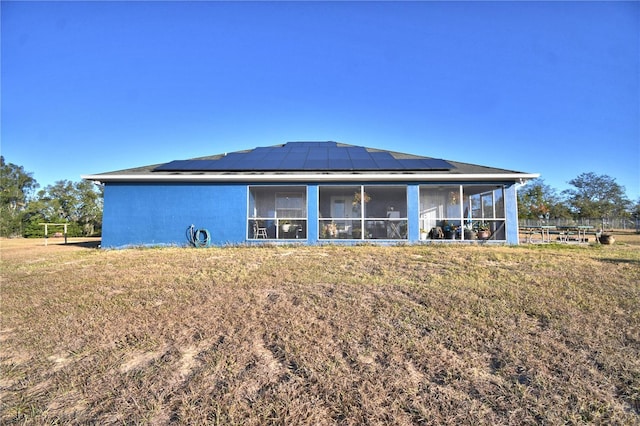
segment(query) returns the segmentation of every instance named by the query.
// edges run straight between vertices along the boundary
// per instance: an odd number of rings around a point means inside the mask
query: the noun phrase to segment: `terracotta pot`
[[[477,234],[478,239],[488,239],[490,236],[490,231],[486,230],[480,230],[482,231],[478,231]]]
[[[604,234],[600,236],[600,243],[602,244],[609,245],[614,243],[615,241],[614,235]]]

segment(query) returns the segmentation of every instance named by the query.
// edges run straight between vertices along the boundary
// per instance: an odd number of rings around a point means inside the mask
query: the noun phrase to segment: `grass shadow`
[[[101,240],[98,240],[94,241],[89,241],[73,242],[69,242],[65,244],[60,244],[60,245],[69,247],[73,247],[91,249],[96,249],[100,248],[101,242]]]
[[[598,260],[606,263],[619,264],[632,264],[639,265],[640,267],[640,259],[634,259],[614,258],[603,258]]]

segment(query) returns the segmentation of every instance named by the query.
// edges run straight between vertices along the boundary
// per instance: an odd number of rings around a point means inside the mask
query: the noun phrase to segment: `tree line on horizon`
[[[44,228],[40,223],[67,223],[67,236],[101,236],[103,207],[103,188],[88,181],[75,182],[62,180],[38,190],[40,186],[34,178],[33,173],[25,171],[23,167],[5,161],[4,157],[0,155],[0,237],[44,237]],[[634,203],[625,195],[625,188],[617,183],[614,178],[589,172],[583,173],[568,182],[573,188],[559,192],[548,185],[540,178],[530,181],[518,190],[518,213],[520,219],[571,219],[575,220],[588,219],[623,219],[640,220],[640,198]]]
[[[41,189],[31,172],[25,171],[23,167],[5,161],[4,157],[0,155],[0,237],[44,237],[44,227],[40,223],[67,223],[67,236],[73,237],[86,236],[97,236],[101,235],[103,198],[103,188],[88,181],[83,181],[74,182],[66,180],[58,181]],[[49,227],[49,235],[56,232],[61,232],[63,228]]]
[[[519,219],[542,219],[547,220],[570,219],[577,221],[587,219],[601,220],[624,219],[636,221],[640,220],[640,197],[635,203],[626,196],[625,188],[617,183],[613,177],[588,172],[582,174],[567,182],[573,187],[560,192],[545,183],[542,178],[534,179],[518,190],[518,213]]]

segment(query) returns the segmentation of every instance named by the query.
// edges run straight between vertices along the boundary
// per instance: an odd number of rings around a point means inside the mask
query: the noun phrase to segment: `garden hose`
[[[187,228],[187,238],[190,244],[197,248],[209,247],[211,242],[211,237],[210,232],[206,229],[196,229],[193,224]]]

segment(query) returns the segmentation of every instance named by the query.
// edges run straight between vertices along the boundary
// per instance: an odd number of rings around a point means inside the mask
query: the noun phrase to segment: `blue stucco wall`
[[[187,245],[186,230],[192,224],[199,228],[209,229],[213,245],[238,244],[247,243],[247,201],[248,193],[246,184],[180,183],[110,183],[105,184],[102,247],[109,248],[149,245]],[[408,224],[408,242],[419,242],[419,183],[405,183],[407,188]],[[518,244],[516,184],[505,186],[506,230],[506,243]],[[308,220],[308,244],[318,244],[318,184],[307,184]]]
[[[205,228],[210,231],[213,243],[219,244],[244,242],[246,237],[246,214],[247,196],[246,185],[218,185],[191,183],[178,184],[159,183],[109,183],[105,184],[102,247],[120,247],[142,245],[187,245],[186,230],[192,223],[198,228]]]

